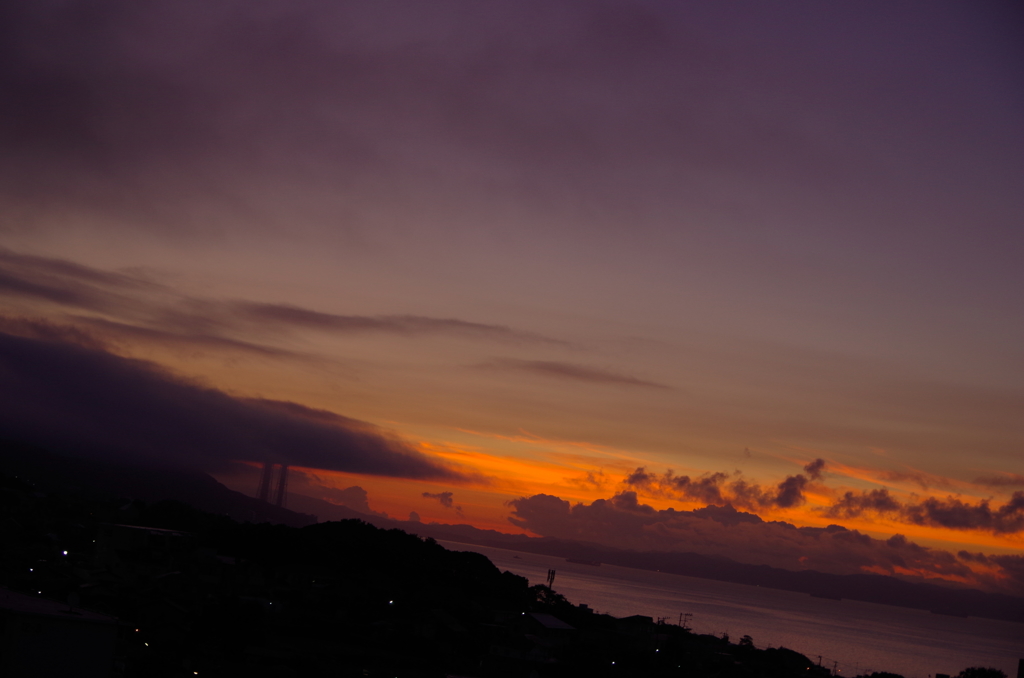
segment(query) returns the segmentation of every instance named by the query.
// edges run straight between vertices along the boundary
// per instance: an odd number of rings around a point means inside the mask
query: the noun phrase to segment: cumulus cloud
[[[858,491],[846,491],[829,505],[818,510],[830,518],[848,519],[866,515],[880,515],[909,524],[963,530],[987,531],[996,534],[1012,534],[1024,532],[1024,492],[1015,492],[1009,501],[994,509],[988,499],[973,503],[951,496],[902,502],[885,488]],[[649,473],[645,467],[639,467],[624,478],[623,483],[627,488],[652,496],[717,505],[727,504],[751,510],[798,507],[806,503],[805,491],[810,483],[824,480],[828,463],[819,458],[804,465],[804,474],[790,475],[773,487],[745,480],[738,471],[731,475],[723,472],[706,473],[696,478],[677,475],[670,469],[661,474]]]
[[[453,508],[453,493],[449,491],[437,493],[422,492],[423,498],[437,499],[441,505],[446,508]]]
[[[1002,554],[984,554],[979,552],[973,553],[962,550],[957,553],[958,558],[965,562],[972,562],[992,567],[998,571],[1005,572],[1012,581],[1024,582],[1024,555]]]
[[[822,479],[827,463],[821,459],[816,459],[803,467],[810,478],[801,474],[789,476],[774,487],[768,488],[722,472],[708,473],[694,479],[686,475],[678,476],[670,469],[660,475],[647,472],[645,467],[639,467],[624,479],[625,485],[642,491],[650,495],[716,504],[730,503],[741,507],[754,509],[771,507],[788,508],[805,504],[804,491],[810,481]]]
[[[705,474],[695,480],[687,476],[676,476],[670,468],[660,475],[647,472],[646,467],[639,467],[624,479],[625,484],[650,494],[704,502],[711,504],[719,504],[724,502],[721,485],[730,475],[720,472]]]
[[[528,373],[558,379],[594,384],[662,389],[671,388],[666,385],[602,369],[576,364],[557,361],[511,359],[512,358],[496,358],[477,366],[482,369],[486,369]]]
[[[456,514],[463,517],[462,506],[454,504],[453,493],[450,491],[445,491],[438,493],[423,492],[422,497],[430,499],[436,499],[445,509],[454,509]]]
[[[290,491],[311,495],[337,505],[343,506],[367,515],[373,516],[388,517],[386,513],[375,511],[369,506],[367,490],[358,485],[345,488],[338,488],[325,479],[315,473],[304,472],[297,469],[291,469],[289,476]]]
[[[614,547],[642,551],[679,551],[723,556],[751,564],[765,564],[788,569],[813,569],[840,574],[872,572],[955,581],[1013,593],[1024,592],[1024,574],[1014,558],[998,560],[999,556],[986,556],[988,569],[972,566],[977,560],[918,545],[899,535],[883,541],[835,524],[824,528],[799,527],[778,521],[768,522],[753,514],[739,511],[730,506],[710,506],[692,511],[659,510],[639,502],[635,492],[625,491],[610,498],[575,504],[552,495],[540,494],[512,500],[509,520],[513,525],[543,536],[594,542]]]
[[[271,461],[290,465],[398,477],[460,480],[464,476],[453,467],[427,457],[388,432],[367,423],[288,402],[240,398],[175,377],[150,362],[125,359],[98,349],[52,339],[29,338],[0,332],[0,436],[59,451],[215,469],[232,460]]]
[[[848,491],[824,511],[831,517],[853,518],[866,512],[887,513],[898,513],[901,507],[900,503],[889,493],[888,489],[881,488],[857,493]]]
[[[812,480],[820,480],[824,477],[824,473],[826,469],[826,463],[822,458],[817,458],[804,466],[804,470]]]
[[[1024,491],[1014,492],[1010,500],[997,508],[992,507],[989,500],[980,500],[975,503],[966,502],[957,497],[949,496],[943,498],[929,497],[923,500],[904,502],[898,501],[885,488],[857,493],[847,492],[824,510],[827,516],[834,517],[850,518],[868,514],[884,515],[910,524],[959,530],[976,530],[1002,534],[1012,534],[1024,532]]]

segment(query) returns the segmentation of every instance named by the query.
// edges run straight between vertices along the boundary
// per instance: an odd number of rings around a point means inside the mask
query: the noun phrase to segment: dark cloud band
[[[460,480],[459,471],[426,457],[395,437],[367,423],[292,403],[238,398],[173,377],[150,363],[125,359],[105,352],[59,341],[27,338],[0,333],[0,436],[72,453],[184,465],[212,469],[232,460],[272,461],[291,465],[384,476]]]
[[[527,360],[504,358],[497,358],[477,366],[483,369],[487,369],[526,373],[565,380],[595,384],[662,389],[671,388],[663,384],[597,368],[557,361]]]

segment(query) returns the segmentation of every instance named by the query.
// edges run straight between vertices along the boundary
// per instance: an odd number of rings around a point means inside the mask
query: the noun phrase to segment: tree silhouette
[[[1007,675],[1002,671],[998,669],[989,667],[971,667],[963,670],[958,674],[957,678],[1007,678]]]

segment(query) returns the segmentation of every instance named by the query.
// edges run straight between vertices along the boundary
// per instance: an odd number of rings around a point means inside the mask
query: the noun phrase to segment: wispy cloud
[[[18,269],[37,275],[48,275],[55,279],[70,279],[82,281],[91,284],[114,288],[135,289],[146,287],[156,287],[156,284],[138,275],[100,270],[62,259],[22,254],[0,246],[0,263],[6,268]]]
[[[830,465],[830,472],[837,476],[843,476],[878,484],[889,484],[907,487],[915,486],[924,491],[935,489],[951,491],[964,491],[972,489],[973,484],[906,466],[897,469],[866,466],[856,466],[833,461]]]
[[[377,332],[408,336],[425,335],[451,335],[496,341],[555,343],[565,343],[541,336],[514,330],[506,326],[477,323],[453,318],[435,318],[412,315],[388,315],[374,316],[329,314],[287,305],[246,302],[233,302],[228,306],[242,317],[263,323],[272,323],[282,327],[299,327],[331,332],[356,333]]]
[[[476,366],[480,369],[497,370],[533,374],[557,379],[602,385],[635,387],[659,389],[670,389],[667,385],[599,368],[557,361],[529,360],[506,358],[496,358]]]
[[[72,316],[72,320],[81,326],[94,329],[100,335],[108,339],[196,348],[218,349],[232,352],[251,353],[268,357],[301,359],[307,357],[296,352],[264,344],[259,344],[210,333],[173,331],[166,329],[147,327],[98,318],[82,316]]]
[[[973,480],[976,484],[988,487],[1024,487],[1024,475],[1013,473],[1006,473],[998,475],[982,477]]]
[[[337,334],[386,334],[411,338],[434,336],[498,343],[564,345],[562,341],[502,325],[479,323],[456,318],[437,318],[414,315],[348,315],[328,313],[291,305],[262,303],[253,301],[200,298],[183,294],[140,275],[103,271],[68,261],[24,255],[0,249],[0,296],[35,302],[44,301],[63,309],[69,322],[90,326],[95,330],[143,341],[184,344],[190,342],[200,346],[296,357],[294,352],[272,345],[284,334],[306,331],[315,331]]]
[[[564,478],[564,481],[569,484],[585,490],[602,490],[611,483],[610,478],[601,470],[592,470],[575,477],[570,477]]]

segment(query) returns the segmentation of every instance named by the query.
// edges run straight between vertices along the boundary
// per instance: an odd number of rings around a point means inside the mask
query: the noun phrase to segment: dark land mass
[[[399,529],[424,537],[586,561],[785,590],[834,599],[848,599],[934,611],[938,613],[1024,622],[1024,598],[975,590],[910,582],[891,577],[869,574],[839,575],[810,570],[794,571],[762,565],[750,565],[726,558],[679,552],[640,552],[617,549],[586,542],[508,534],[469,526],[399,521],[375,515],[368,515],[316,498],[289,494],[289,504],[303,512],[276,507],[226,487],[205,473],[177,468],[155,468],[83,459],[54,453],[18,443],[4,442],[0,444],[0,463],[5,471],[61,491],[92,497],[124,496],[154,502],[170,499],[182,501],[202,510],[239,521],[278,523],[299,528],[323,520],[359,519],[385,529]]]
[[[840,575],[811,570],[792,571],[769,566],[741,563],[728,558],[681,552],[640,552],[613,548],[593,543],[545,537],[539,538],[478,529],[472,526],[402,521],[359,513],[351,509],[314,498],[293,496],[293,503],[309,513],[335,520],[357,518],[386,529],[399,529],[425,537],[455,542],[551,556],[584,564],[606,564],[803,593],[816,597],[837,600],[848,599],[931,611],[936,613],[964,617],[972,616],[1024,623],[1024,598],[972,589],[913,582],[881,575],[867,574]]]
[[[106,461],[79,457],[71,454],[59,454],[30,445],[0,440],[0,467],[6,475],[25,479],[53,492],[63,492],[91,498],[121,497],[154,502],[169,499],[178,500],[211,513],[228,516],[239,521],[279,523],[295,527],[316,523],[318,517],[285,509],[229,489],[207,474],[175,466],[132,465],[121,461]]]
[[[530,586],[526,579],[497,569],[484,555],[447,550],[432,540],[350,519],[295,527],[280,524],[241,522],[173,500],[150,502],[107,494],[89,479],[84,493],[69,488],[66,476],[52,486],[5,474],[0,475],[0,646],[0,668],[8,675],[59,675],[164,678],[192,676],[253,677],[335,676],[549,678],[583,676],[715,676],[723,678],[824,678],[830,672],[786,648],[759,649],[746,637],[736,643],[639,616],[619,619],[573,605],[545,586]]]

